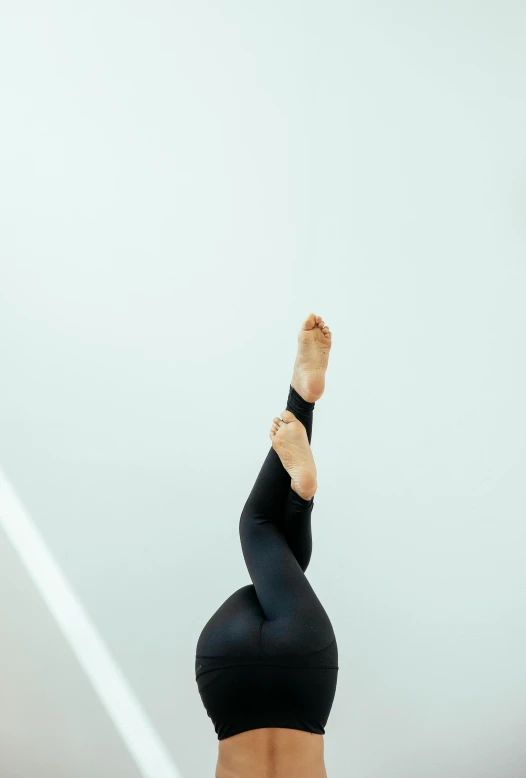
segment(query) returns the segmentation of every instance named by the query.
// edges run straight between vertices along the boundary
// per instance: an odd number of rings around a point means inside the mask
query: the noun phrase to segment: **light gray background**
[[[195,688],[193,654],[201,626],[232,591],[249,582],[238,540],[238,516],[269,446],[270,419],[284,408],[299,325],[310,310],[323,315],[335,334],[326,394],[316,409],[313,448],[319,471],[310,580],[333,620],[340,651],[339,688],[326,733],[328,778],[521,778],[526,768],[525,464],[526,120],[526,11],[521,0],[428,2],[186,2],[4,2],[0,22],[1,124],[0,463],[162,736],[184,778],[213,777],[218,743]],[[2,778],[137,778],[136,769],[43,607],[5,538],[0,538],[2,645],[10,645],[1,672],[0,762]],[[33,712],[13,723],[13,699]],[[86,742],[97,755],[96,765],[85,758]]]

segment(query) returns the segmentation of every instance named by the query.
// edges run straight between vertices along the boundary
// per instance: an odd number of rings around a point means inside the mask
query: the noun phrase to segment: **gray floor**
[[[0,531],[0,641],[2,649],[2,664],[0,674],[0,775],[4,778],[134,778],[139,778],[139,773],[119,736],[40,597],[5,536]]]

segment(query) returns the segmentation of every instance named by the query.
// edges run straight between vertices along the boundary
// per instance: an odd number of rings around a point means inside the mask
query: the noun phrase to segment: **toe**
[[[306,319],[303,325],[302,329],[305,330],[310,330],[317,326],[317,317],[312,312]]]
[[[295,416],[292,412],[291,412],[287,410],[284,410],[281,416],[283,421],[288,424],[289,423],[297,420]]]

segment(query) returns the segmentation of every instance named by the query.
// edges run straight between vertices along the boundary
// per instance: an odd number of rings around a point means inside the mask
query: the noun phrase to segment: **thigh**
[[[283,534],[273,521],[248,500],[240,520],[240,535],[243,554],[265,619],[264,631],[268,635],[274,635],[280,642],[287,641],[292,650],[293,645],[303,641],[303,633],[310,634],[317,648],[323,648],[326,637],[332,629],[329,618]]]

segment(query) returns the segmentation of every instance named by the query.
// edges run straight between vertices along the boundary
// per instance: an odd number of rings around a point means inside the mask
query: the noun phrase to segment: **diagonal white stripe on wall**
[[[31,519],[0,468],[0,524],[55,619],[63,635],[77,658],[121,736],[144,778],[182,778],[134,693],[54,559]]]

